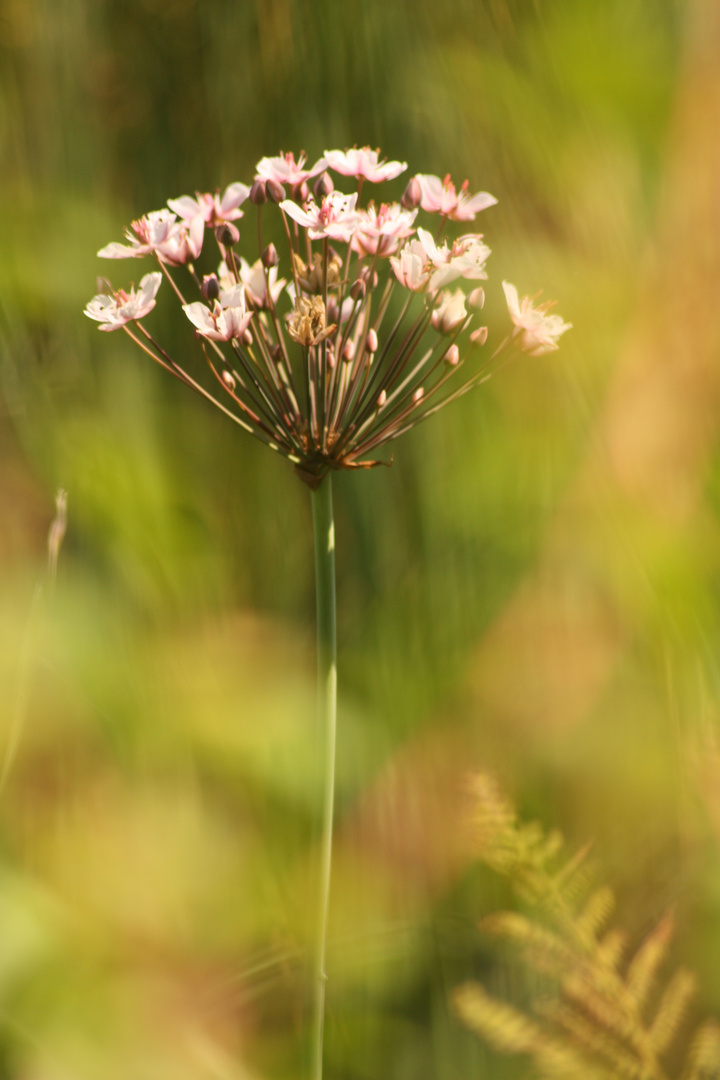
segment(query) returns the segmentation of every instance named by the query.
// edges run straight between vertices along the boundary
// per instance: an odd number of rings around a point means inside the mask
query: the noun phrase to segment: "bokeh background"
[[[1,0],[0,27],[0,1077],[40,1080],[224,1080],[301,1076],[305,1060],[308,940],[317,830],[312,539],[308,492],[289,468],[153,367],[123,335],[102,335],[81,313],[107,266],[94,255],[134,218],[181,194],[251,179],[260,156],[368,144],[420,171],[464,179],[500,200],[480,222],[492,252],[487,310],[491,333],[504,333],[501,279],[554,299],[574,328],[555,355],[520,361],[395,445],[393,468],[337,477],[340,708],[337,836],[329,950],[327,1076],[449,1080],[525,1076],[523,1064],[498,1058],[457,1021],[449,995],[468,976],[522,999],[522,976],[476,929],[480,916],[510,901],[504,886],[475,863],[468,827],[467,774],[494,772],[525,816],[563,830],[571,848],[590,843],[619,899],[619,919],[636,943],[667,907],[677,910],[676,958],[699,972],[698,1011],[720,1014],[720,317],[720,8],[706,0],[201,0]],[[53,588],[48,579],[47,537],[58,487],[68,490],[68,527]],[[112,264],[115,284],[130,280],[136,265]],[[179,329],[157,310],[165,342]]]

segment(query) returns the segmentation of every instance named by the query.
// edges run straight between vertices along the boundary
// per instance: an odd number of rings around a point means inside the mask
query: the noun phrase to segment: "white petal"
[[[87,305],[84,312],[89,318],[102,322],[107,321],[111,314],[115,313],[117,309],[117,305],[115,299],[111,296],[100,294],[92,298]]]
[[[148,253],[150,249],[147,245],[128,246],[117,242],[113,242],[100,249],[97,253],[98,257],[118,259],[121,258],[140,257]]]
[[[514,321],[520,317],[520,309],[518,293],[516,287],[510,283],[503,281],[502,285],[506,298],[511,319]]]
[[[229,185],[225,190],[222,196],[220,207],[223,214],[238,207],[243,202],[247,199],[250,189],[244,183],[236,182]]]
[[[284,200],[279,204],[281,209],[285,211],[290,217],[304,227],[309,227],[316,224],[316,217],[312,216],[291,200]]]
[[[201,333],[208,335],[215,332],[215,324],[206,306],[199,301],[183,306],[185,314]]]
[[[203,211],[197,200],[189,196],[183,196],[176,199],[168,199],[168,205],[181,219],[190,220]]]
[[[147,274],[140,280],[140,292],[138,298],[143,305],[154,299],[162,281],[162,274],[160,271]]]

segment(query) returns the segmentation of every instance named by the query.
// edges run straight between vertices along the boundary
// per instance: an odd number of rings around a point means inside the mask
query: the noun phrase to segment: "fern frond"
[[[586,844],[563,864],[553,878],[552,885],[553,891],[563,898],[564,903],[571,907],[578,906],[589,893],[596,878],[596,874],[594,865],[590,858],[592,844]]]
[[[478,983],[467,983],[456,990],[453,1000],[456,1010],[467,1026],[483,1037],[497,1050],[507,1053],[519,1053],[531,1056],[544,1080],[614,1080],[614,1074],[585,1057],[565,1042],[549,1037],[537,1023],[519,1010],[488,995]]]
[[[644,941],[629,964],[626,979],[627,989],[637,1009],[641,1011],[644,1007],[657,979],[659,968],[666,956],[674,928],[674,920],[668,912],[660,921]]]
[[[574,927],[578,938],[592,948],[597,947],[597,936],[607,923],[614,909],[615,903],[614,892],[608,887],[603,887],[592,893],[581,912],[574,921]]]
[[[720,1025],[715,1021],[707,1021],[699,1027],[693,1038],[682,1080],[720,1080]]]
[[[503,1052],[533,1054],[540,1048],[544,1041],[544,1035],[539,1025],[517,1009],[488,995],[478,983],[465,983],[454,992],[454,1004],[460,1016],[471,1029],[482,1036],[497,1049]]]
[[[614,1077],[624,1077],[628,1080],[645,1080],[652,1077],[631,1050],[591,1020],[584,1017],[568,1005],[552,1000],[542,1010],[542,1014],[550,1021],[561,1029],[589,1055],[591,1060],[599,1059],[606,1064]]]
[[[600,964],[609,971],[616,972],[627,948],[627,936],[623,931],[616,929],[610,929],[598,943],[596,956]]]
[[[667,1071],[664,1058],[676,1038],[695,988],[693,975],[681,969],[662,988],[659,971],[668,954],[673,930],[673,918],[666,914],[623,967],[627,937],[617,929],[605,930],[615,903],[610,888],[591,889],[587,848],[563,863],[559,834],[546,835],[537,824],[522,825],[494,782],[482,777],[475,788],[479,794],[478,835],[481,858],[511,881],[517,894],[527,900],[529,913],[501,912],[485,917],[480,927],[518,947],[529,968],[551,979],[542,984],[549,996],[533,1003],[535,1016],[528,1016],[511,1005],[494,1000],[477,985],[466,985],[456,998],[456,1005],[465,1022],[499,1050],[529,1055],[543,1080],[667,1080],[680,1074]],[[682,1080],[720,1080],[720,1024],[710,1023],[698,1028],[687,1057]]]
[[[620,988],[616,987],[616,993],[609,992],[604,985],[604,972],[599,972],[590,965],[567,974],[562,984],[563,993],[578,1009],[592,1018],[598,1028],[611,1033],[620,1040],[635,1044],[642,1041],[639,1037],[635,1017],[629,1014],[621,995]]]
[[[617,1074],[580,1054],[566,1044],[558,1042],[549,1042],[540,1047],[534,1058],[540,1080],[617,1080]]]
[[[690,1001],[695,991],[696,981],[693,974],[681,968],[674,975],[664,991],[649,1032],[650,1044],[658,1054],[664,1053],[672,1042],[685,1015]]]
[[[560,980],[576,961],[575,954],[559,935],[542,925],[535,922],[516,912],[500,912],[486,917],[480,924],[481,929],[509,941],[518,946],[533,965],[544,973]]]

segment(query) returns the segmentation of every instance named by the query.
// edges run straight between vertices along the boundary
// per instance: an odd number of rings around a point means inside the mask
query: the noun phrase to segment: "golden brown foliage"
[[[529,913],[499,912],[483,919],[482,929],[515,945],[536,977],[534,991],[527,1012],[492,997],[478,983],[468,983],[456,990],[455,1005],[463,1021],[500,1051],[531,1056],[538,1075],[549,1080],[614,1080],[621,1077],[630,1080],[711,1080],[720,1077],[720,1025],[707,1021],[688,1040],[684,1055],[673,1047],[686,1016],[696,982],[690,972],[679,968],[664,985],[660,976],[672,935],[672,916],[665,914],[633,955],[625,960],[626,938],[619,930],[606,928],[615,903],[610,888],[593,888],[585,851],[564,862],[562,838],[556,833],[547,834],[536,824],[523,824],[491,778],[482,775],[475,780],[475,833],[480,859],[510,880]]]

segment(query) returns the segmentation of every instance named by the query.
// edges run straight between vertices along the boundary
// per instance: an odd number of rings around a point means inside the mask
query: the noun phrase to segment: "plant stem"
[[[323,779],[323,804],[320,867],[320,883],[313,974],[312,1080],[321,1080],[322,1074],[326,975],[325,961],[331,865],[335,767],[337,674],[336,640],[335,547],[331,476],[327,475],[312,493],[315,554],[317,622],[318,704],[318,718],[324,744]]]

